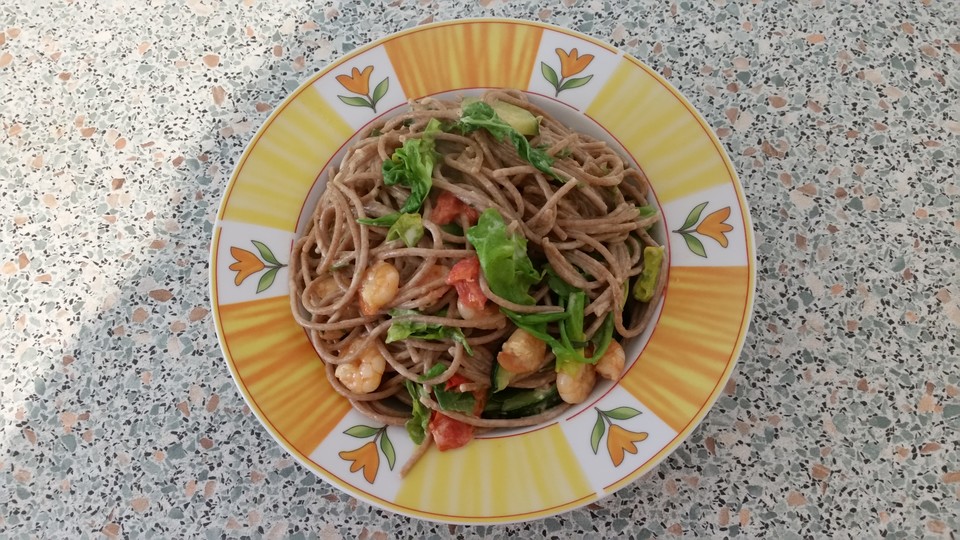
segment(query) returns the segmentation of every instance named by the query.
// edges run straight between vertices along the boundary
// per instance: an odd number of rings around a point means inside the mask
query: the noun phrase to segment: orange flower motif
[[[582,72],[591,63],[594,58],[592,54],[579,55],[577,48],[574,48],[568,53],[559,48],[554,52],[559,56],[561,64],[561,75],[564,79]]]
[[[373,65],[364,68],[361,73],[355,66],[350,76],[344,75],[339,75],[335,78],[344,88],[353,93],[366,96],[369,92],[369,85],[370,77],[373,71]]]
[[[249,251],[235,247],[231,247],[230,251],[236,262],[230,265],[229,269],[237,272],[235,279],[235,285],[239,286],[247,277],[264,269],[265,267],[262,261],[256,255]]]
[[[624,452],[628,452],[632,454],[637,454],[637,448],[634,443],[644,441],[649,435],[644,432],[632,432],[614,424],[610,424],[609,433],[607,439],[607,449],[614,465],[618,466],[624,461]]]
[[[697,227],[695,232],[714,239],[725,249],[728,245],[728,240],[725,233],[733,230],[734,227],[724,222],[730,216],[731,212],[730,207],[726,207],[709,214]]]
[[[362,469],[364,477],[368,483],[374,483],[378,471],[380,458],[376,443],[375,441],[371,441],[356,449],[351,451],[342,451],[338,454],[341,459],[352,462],[350,466],[350,472],[356,472]]]

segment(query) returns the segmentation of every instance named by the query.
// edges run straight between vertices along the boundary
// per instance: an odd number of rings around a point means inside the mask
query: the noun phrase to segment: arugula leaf
[[[387,333],[385,343],[390,343],[408,338],[431,340],[451,339],[463,346],[468,355],[473,356],[473,350],[460,328],[453,328],[437,324],[431,324],[400,320],[402,321],[393,321]],[[418,316],[423,314],[415,310],[395,309],[390,311],[391,317],[395,319],[403,317]]]
[[[466,135],[481,128],[486,130],[498,141],[510,140],[520,157],[531,164],[536,168],[551,177],[558,178],[551,168],[554,159],[541,148],[533,148],[527,139],[501,118],[497,114],[491,106],[481,101],[476,101],[463,106],[460,119],[454,127]]]
[[[439,363],[431,367],[427,372],[417,378],[421,382],[431,379],[438,376],[446,370],[447,366],[443,364]]]
[[[649,302],[653,297],[654,292],[659,275],[664,253],[663,247],[659,246],[646,246],[643,251],[643,260],[644,264],[643,269],[634,286],[633,295],[636,300],[644,302]]]
[[[428,426],[431,412],[429,408],[424,405],[420,402],[420,398],[423,387],[409,380],[405,380],[405,386],[412,399],[412,417],[405,423],[405,427],[412,441],[418,445],[423,443]]]
[[[544,270],[547,277],[547,283],[550,289],[561,298],[564,298],[581,290],[562,279],[550,265],[547,265]]]
[[[464,232],[462,228],[458,224],[452,223],[448,223],[440,226],[441,230],[453,235],[459,236],[463,236]]]
[[[358,223],[376,226],[392,226],[405,213],[418,212],[432,187],[432,171],[439,157],[435,149],[435,138],[441,131],[439,121],[434,118],[429,121],[421,137],[417,139],[409,139],[381,166],[385,185],[400,185],[411,189],[410,194],[398,212],[372,219],[357,219]]]
[[[399,212],[395,212],[376,218],[372,218],[356,219],[357,223],[365,225],[384,227],[391,227],[398,220],[401,215]]]
[[[412,247],[418,244],[424,233],[424,228],[422,224],[422,216],[418,213],[404,213],[391,225],[386,237],[387,241],[400,239],[408,247]]]
[[[501,311],[508,315],[514,320],[522,321],[523,324],[528,325],[535,325],[566,320],[571,315],[567,312],[549,313],[535,313],[525,314],[512,311],[505,308],[501,308]]]
[[[584,311],[586,303],[586,292],[580,290],[569,295],[566,304],[566,311],[570,315],[563,325],[567,329],[567,334],[572,341],[583,342],[585,338],[583,327],[584,319]]]
[[[588,359],[589,363],[595,363],[604,355],[608,348],[613,336],[614,326],[613,313],[608,313],[603,323],[591,340],[594,346],[594,353],[591,359]]]
[[[506,225],[498,210],[491,207],[482,213],[476,225],[469,228],[466,233],[468,240],[477,252],[483,274],[491,291],[501,297],[518,304],[533,305],[536,300],[528,293],[530,286],[539,282],[543,277],[534,267],[526,251],[527,239],[521,234],[508,234]]]
[[[454,390],[449,391],[444,389],[443,385],[434,385],[433,389],[437,402],[442,410],[461,412],[467,414],[472,414],[476,403],[475,398],[471,392],[461,392]]]

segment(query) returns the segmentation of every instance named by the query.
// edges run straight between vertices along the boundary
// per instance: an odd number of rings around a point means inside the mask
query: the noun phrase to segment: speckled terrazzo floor
[[[478,537],[725,536],[794,538],[949,537],[960,532],[960,116],[960,6],[951,2],[663,2],[642,5],[595,1],[531,2],[286,2],[193,0],[0,2],[0,459],[0,537],[290,537],[295,538]],[[243,404],[218,350],[207,297],[209,236],[223,187],[248,138],[285,94],[342,52],[394,31],[431,20],[497,15],[538,19],[579,30],[619,46],[665,74],[713,124],[741,175],[755,221],[759,271],[754,323],[739,365],[718,404],[691,438],[653,473],[595,505],[541,521],[497,528],[434,525],[375,510],[314,477],[283,453]]]

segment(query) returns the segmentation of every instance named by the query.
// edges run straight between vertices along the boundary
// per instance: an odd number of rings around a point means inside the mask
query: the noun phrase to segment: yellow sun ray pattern
[[[463,519],[502,518],[571,504],[594,494],[582,468],[559,425],[555,425],[517,437],[475,440],[461,449],[445,452],[431,450],[425,454],[402,483],[394,502],[404,507],[429,510],[440,519],[445,515]]]
[[[283,113],[275,112],[268,125],[244,156],[233,183],[227,194],[221,220],[232,220],[291,231],[295,229],[302,205],[318,174],[329,159],[336,153],[343,142],[351,137],[354,132],[312,86],[306,88],[284,107]]]
[[[692,111],[655,76],[629,58],[624,58],[585,112],[610,131],[626,148],[638,162],[649,179],[660,202],[666,203],[711,187],[734,182],[732,171],[713,137],[709,127],[700,123]]]
[[[621,381],[622,386],[648,407],[674,430],[681,432],[706,412],[705,405],[722,389],[717,386],[733,363],[731,358],[740,340],[752,285],[749,267],[671,267],[666,299],[657,325],[641,356]]]
[[[462,88],[483,87],[528,88],[542,32],[542,28],[511,22],[476,21],[448,26],[435,27],[425,31],[415,31],[389,40],[384,46],[407,98],[417,98],[439,92]]]
[[[224,340],[228,345],[228,358],[245,391],[254,402],[273,432],[287,440],[289,444],[302,454],[307,456],[327,436],[350,409],[350,404],[331,388],[326,377],[323,364],[303,330],[293,321],[288,296],[218,306]]]

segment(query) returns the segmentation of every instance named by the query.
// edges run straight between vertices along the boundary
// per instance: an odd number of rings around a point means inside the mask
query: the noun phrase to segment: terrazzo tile
[[[954,2],[682,1],[618,3],[598,0],[453,2],[448,0],[336,2],[117,1],[0,2],[0,283],[4,300],[0,315],[0,537],[172,537],[329,538],[690,537],[866,538],[952,537],[960,532],[960,181],[960,14]],[[222,191],[245,144],[277,103],[300,82],[346,51],[405,27],[468,16],[512,16],[558,24],[609,41],[663,73],[708,119],[735,163],[753,213],[759,261],[755,317],[739,365],[716,405],[690,439],[650,474],[600,502],[552,518],[511,526],[442,526],[387,513],[345,495],[298,465],[277,446],[242,402],[218,349],[207,293],[209,238]]]

